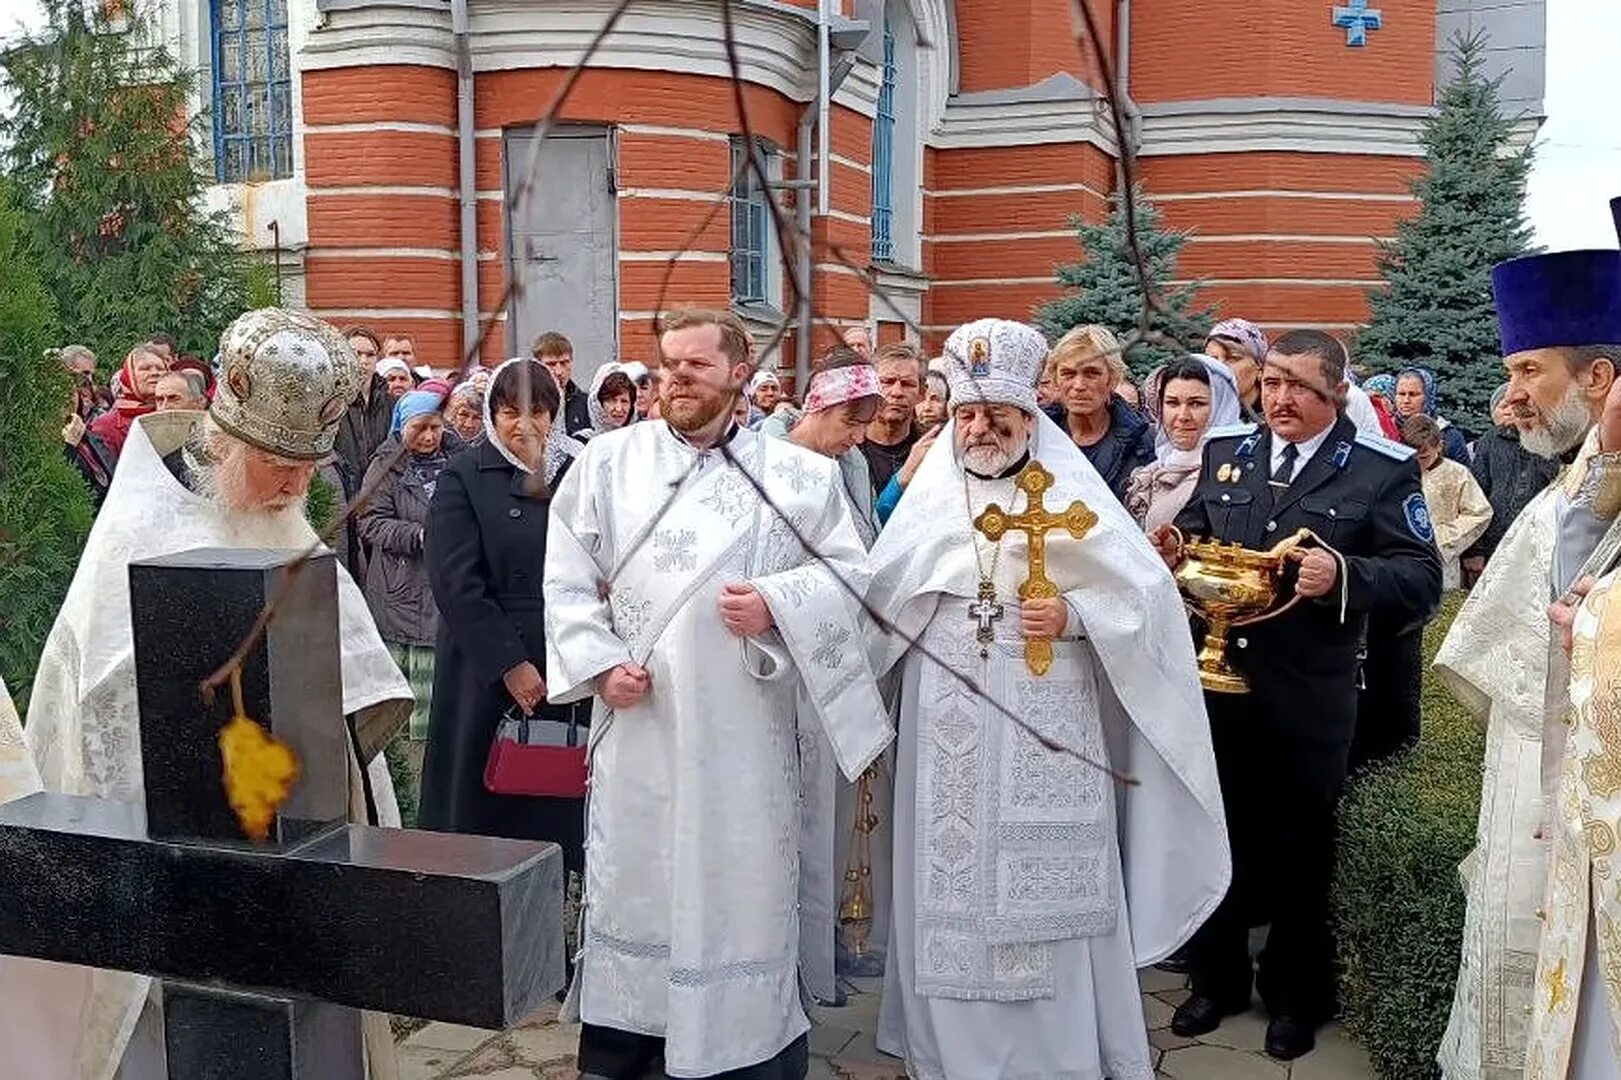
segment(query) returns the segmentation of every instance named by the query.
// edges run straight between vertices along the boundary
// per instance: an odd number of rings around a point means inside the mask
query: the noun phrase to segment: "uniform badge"
[[[976,337],[970,342],[969,349],[970,376],[976,378],[986,377],[990,375],[990,347],[988,339],[984,337]]]
[[[1235,470],[1231,463],[1223,463],[1217,471],[1217,481],[1224,483],[1231,481],[1234,477]]]
[[[1425,543],[1433,542],[1434,533],[1427,505],[1421,493],[1414,493],[1403,502],[1403,510],[1407,525],[1414,536]]]

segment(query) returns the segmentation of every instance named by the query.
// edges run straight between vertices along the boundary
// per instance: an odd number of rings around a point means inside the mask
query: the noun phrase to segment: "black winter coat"
[[[1079,448],[1123,505],[1130,475],[1134,470],[1155,460],[1153,429],[1149,422],[1122,399],[1111,396],[1108,406],[1110,418],[1108,430],[1096,444]],[[1047,406],[1047,413],[1061,428],[1067,431],[1067,415],[1062,405]]]
[[[419,810],[419,826],[426,829],[556,842],[562,846],[568,868],[583,869],[583,800],[492,795],[483,787],[483,772],[500,717],[513,703],[503,683],[504,673],[527,659],[545,674],[543,575],[550,499],[526,492],[528,477],[505,460],[495,446],[483,441],[454,456],[440,474],[430,508],[425,541],[429,579],[440,614],[432,707]],[[568,720],[571,708],[546,705],[538,713],[546,719]],[[589,703],[577,706],[582,724],[589,719]]]
[[[363,483],[374,491],[358,522],[358,534],[370,552],[364,579],[364,592],[382,638],[387,642],[430,647],[435,645],[438,617],[429,582],[423,546],[432,490],[418,474],[409,454],[394,460],[400,449],[399,441],[392,437],[380,447]]]
[[[1562,465],[1558,459],[1540,457],[1521,446],[1518,431],[1512,427],[1499,427],[1487,432],[1477,440],[1470,469],[1493,508],[1493,516],[1485,532],[1464,555],[1490,557],[1517,516],[1531,500],[1552,482]]]
[[[364,476],[380,446],[389,439],[392,415],[396,400],[388,395],[385,381],[374,374],[372,378],[369,397],[357,396],[349,405],[340,419],[334,442],[334,450],[356,478]]]
[[[1347,585],[1343,620],[1339,582],[1327,596],[1300,603],[1283,615],[1231,632],[1227,656],[1249,679],[1252,691],[1242,705],[1266,739],[1349,746],[1356,722],[1358,658],[1367,618],[1374,613],[1402,625],[1427,620],[1440,604],[1441,566],[1423,501],[1418,466],[1412,454],[1398,444],[1360,439],[1352,422],[1341,415],[1326,440],[1275,501],[1269,485],[1271,433],[1262,426],[1243,436],[1210,438],[1206,446],[1198,485],[1175,523],[1185,534],[1236,543],[1254,550],[1266,550],[1304,525],[1342,556]]]

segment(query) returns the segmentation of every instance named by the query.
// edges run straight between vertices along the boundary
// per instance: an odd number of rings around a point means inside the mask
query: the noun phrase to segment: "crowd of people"
[[[346,713],[385,712],[423,744],[420,827],[558,843],[585,896],[572,966],[583,1078],[632,1078],[658,1063],[671,1075],[796,1080],[806,1074],[808,1020],[800,986],[828,1006],[860,950],[841,950],[838,910],[848,876],[879,886],[868,899],[885,986],[877,1044],[924,1078],[1153,1076],[1134,971],[1155,962],[1192,976],[1171,1028],[1185,1039],[1206,1035],[1260,994],[1269,1015],[1264,1049],[1280,1061],[1305,1055],[1336,1008],[1330,906],[1336,807],[1348,775],[1419,738],[1420,635],[1448,589],[1474,588],[1440,662],[1472,703],[1501,701],[1505,665],[1553,686],[1559,635],[1513,643],[1551,583],[1586,679],[1609,581],[1584,581],[1581,568],[1620,505],[1621,253],[1516,259],[1495,274],[1509,380],[1491,396],[1492,428],[1474,436],[1440,415],[1437,379],[1420,367],[1359,379],[1343,342],[1318,329],[1268,333],[1240,317],[1218,322],[1200,348],[1132,379],[1120,340],[1105,326],[1077,326],[1053,343],[1020,322],[983,318],[955,330],[936,357],[854,326],[820,354],[803,388],[762,364],[746,327],[730,313],[682,308],[663,317],[656,360],[599,363],[577,379],[573,344],[549,331],[524,356],[469,373],[422,366],[411,339],[274,309],[247,313],[227,330],[212,363],[181,355],[162,333],[132,347],[105,385],[82,346],[60,352],[75,381],[62,444],[103,507],[31,697],[26,737],[45,787],[138,799],[130,747],[91,729],[122,707],[123,682],[81,678],[83,640],[131,665],[123,565],[166,544],[296,547],[315,538],[303,513],[316,476],[357,509],[331,541],[341,566]],[[1263,551],[1287,540],[1289,606],[1224,643],[1242,694],[1204,680],[1173,574],[1203,538]],[[1503,1033],[1482,1017],[1505,963],[1478,925],[1528,886],[1502,876],[1527,842],[1482,808],[1482,859],[1468,883],[1472,919],[1444,1061],[1451,1077],[1475,1077]],[[498,764],[512,744],[577,749],[591,782],[513,780]],[[111,1058],[152,1052],[151,999],[124,986],[118,1003],[68,1004],[118,1023]],[[1487,769],[1488,792],[1512,773],[1531,792],[1563,766],[1524,750],[1526,732]],[[371,759],[357,815],[397,824],[388,775]],[[1578,1039],[1557,1009],[1529,1011],[1529,1041]],[[1543,692],[1512,723],[1542,730]],[[1609,949],[1569,926],[1563,948]],[[1049,532],[1022,510],[1068,511]],[[1592,830],[1570,810],[1548,829]],[[160,520],[133,548],[119,532]],[[1257,963],[1249,938],[1270,927]]]

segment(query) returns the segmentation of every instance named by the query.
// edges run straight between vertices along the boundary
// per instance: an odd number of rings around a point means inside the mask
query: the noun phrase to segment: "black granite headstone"
[[[302,776],[263,846],[246,841],[224,795],[218,733],[234,711],[229,692],[205,704],[198,686],[241,642],[289,566],[290,555],[215,549],[134,564],[130,569],[145,805],[41,793],[0,807],[0,953],[152,975],[165,980],[165,1046],[172,1080],[361,1080],[359,1008],[495,1028],[514,1025],[562,984],[562,863],[555,845],[347,825],[349,739],[342,713],[335,570],[329,555],[306,563],[292,583],[263,643],[242,668],[243,711],[295,748]]]

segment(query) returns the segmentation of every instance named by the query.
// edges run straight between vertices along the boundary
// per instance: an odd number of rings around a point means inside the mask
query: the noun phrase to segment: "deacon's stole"
[[[836,464],[786,442],[743,431],[709,461],[694,469],[690,448],[673,451],[668,431],[635,433],[656,440],[653,474],[668,481],[648,492],[644,474],[636,495],[622,494],[626,455],[604,455],[595,462],[598,536],[553,535],[550,544],[581,542],[604,575],[594,592],[575,574],[548,581],[548,607],[580,609],[606,605],[608,619],[568,618],[568,642],[548,633],[548,646],[558,664],[556,702],[589,696],[594,675],[624,661],[645,664],[665,630],[689,602],[712,592],[716,578],[749,581],[767,602],[776,626],[756,640],[737,639],[737,661],[754,678],[772,682],[796,677],[825,730],[842,771],[854,780],[894,737],[867,662],[858,604],[850,595],[865,588],[864,551],[842,494]],[[725,657],[700,657],[702,664],[726,662]],[[593,741],[607,734],[605,727],[593,732]],[[600,628],[594,639],[586,623]],[[817,550],[807,552],[802,537]]]

